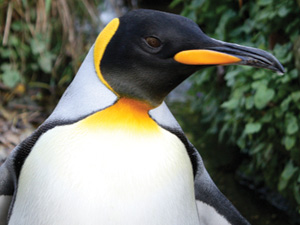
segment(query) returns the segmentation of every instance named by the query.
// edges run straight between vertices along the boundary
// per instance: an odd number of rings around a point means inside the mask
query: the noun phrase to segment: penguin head
[[[187,18],[177,15],[151,10],[134,10],[119,18],[112,20],[104,29],[97,38],[94,49],[94,60],[97,73],[102,82],[119,97],[131,98],[145,102],[154,107],[158,106],[164,99],[166,95],[188,77],[196,71],[209,66],[235,64],[239,64],[265,68],[281,73],[283,73],[284,69],[275,57],[265,51],[257,49],[224,42],[213,39],[204,34],[197,24]]]

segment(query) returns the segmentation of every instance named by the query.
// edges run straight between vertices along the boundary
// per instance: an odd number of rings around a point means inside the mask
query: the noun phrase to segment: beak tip
[[[276,66],[275,64],[276,71],[275,72],[280,76],[284,75],[285,71],[286,72],[283,66],[278,62]]]
[[[279,71],[275,72],[278,74],[276,75],[283,76],[284,74],[284,72]]]

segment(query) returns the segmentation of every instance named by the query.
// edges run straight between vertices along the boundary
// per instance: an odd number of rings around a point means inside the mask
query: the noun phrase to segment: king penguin
[[[209,66],[233,64],[247,65],[269,69],[283,74],[284,69],[275,57],[262,50],[219,41],[206,36],[194,22],[181,16],[150,10],[134,10],[119,18],[113,19],[101,32],[86,57],[73,81],[67,89],[53,112],[45,122],[29,137],[18,145],[0,168],[0,224],[19,225],[75,225],[92,225],[96,224],[107,225],[240,225],[250,224],[246,220],[217,188],[207,172],[199,153],[188,140],[165,104],[164,99],[170,91],[196,71]]]

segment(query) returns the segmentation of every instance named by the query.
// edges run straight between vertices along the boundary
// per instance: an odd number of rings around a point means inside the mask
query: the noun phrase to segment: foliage
[[[300,41],[300,8],[296,1],[284,0],[280,1],[270,0],[240,1],[194,0],[173,0],[172,7],[182,2],[184,6],[182,14],[196,21],[205,33],[217,39],[260,48],[273,53],[287,70],[283,77],[266,70],[238,66],[212,68],[201,71],[191,78],[193,85],[190,91],[192,96],[191,110],[201,118],[199,126],[210,128],[205,131],[205,136],[200,141],[204,143],[207,137],[218,136],[219,142],[233,147],[238,146],[241,152],[247,155],[239,169],[246,175],[252,178],[255,183],[263,183],[273,190],[277,190],[294,204],[300,214],[300,117],[300,92],[299,88],[300,78],[300,71],[296,69],[295,58],[300,60],[300,50],[293,52],[293,44]]]
[[[30,89],[38,89],[37,93],[43,93],[39,90],[46,90],[46,93],[50,93],[56,96],[60,94],[73,77],[89,47],[87,37],[96,36],[99,30],[94,27],[88,27],[84,18],[88,18],[93,22],[92,25],[96,25],[98,18],[95,11],[95,2],[86,0],[69,2],[65,0],[40,0],[36,1],[28,0],[17,0],[13,1],[3,0],[0,3],[0,42],[3,44],[0,47],[0,87],[11,92],[22,84],[24,91],[25,85]]]

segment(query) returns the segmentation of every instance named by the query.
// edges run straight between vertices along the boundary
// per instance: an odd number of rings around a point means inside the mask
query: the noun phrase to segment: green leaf
[[[257,109],[263,109],[273,98],[275,94],[275,91],[272,89],[268,88],[264,85],[260,85],[262,86],[259,86],[254,96],[254,103]]]
[[[10,35],[9,40],[9,44],[15,47],[18,47],[20,43],[20,39],[15,35]]]
[[[251,151],[251,155],[257,154],[259,152],[263,149],[266,148],[266,144],[264,143],[259,143],[258,145],[254,147]]]
[[[246,144],[246,140],[244,132],[238,139],[237,142],[238,147],[243,150],[244,148],[245,150]]]
[[[291,160],[285,165],[285,167],[281,174],[278,186],[278,190],[281,191],[285,189],[290,179],[293,175],[298,169],[296,166],[295,168]]]
[[[260,121],[263,123],[267,123],[271,122],[273,117],[272,113],[266,113],[261,119]]]
[[[296,123],[289,123],[287,128],[287,132],[290,136],[291,135],[295,133],[299,130],[298,124]]]
[[[172,8],[176,7],[178,4],[182,3],[182,0],[174,0],[170,3],[169,7]]]
[[[191,6],[193,9],[201,7],[205,0],[194,0],[191,2]]]
[[[295,168],[292,161],[289,161],[286,165],[281,175],[282,178],[289,180],[292,176],[298,169],[296,166]]]
[[[218,27],[217,26],[216,31],[215,29],[216,33],[220,39],[224,39],[227,30],[226,29],[227,24],[231,22],[229,21],[236,16],[236,12],[229,8],[222,14]]]
[[[294,196],[298,204],[300,205],[300,186],[298,185],[294,185]]]
[[[33,54],[37,55],[38,54],[43,53],[46,49],[46,45],[43,41],[36,39],[32,39],[30,43]]]
[[[22,31],[20,30],[24,29],[24,27],[21,21],[16,21],[11,24],[11,28],[16,31]]]
[[[3,74],[1,76],[3,83],[7,86],[11,88],[15,87],[21,80],[21,76],[19,72],[19,71],[16,70],[12,68],[11,67],[9,64],[3,64],[1,67],[2,71],[3,69]]]
[[[266,5],[272,4],[272,0],[259,0],[257,3],[258,5],[263,6],[268,6]]]
[[[267,74],[266,70],[260,70],[256,71],[253,75],[253,78],[256,79],[261,79],[267,75]]]
[[[283,17],[287,15],[290,11],[291,10],[286,7],[282,5],[279,9],[278,11],[278,15],[281,17]]]
[[[52,68],[52,58],[53,58],[51,54],[49,53],[45,53],[47,54],[43,54],[39,57],[38,62],[39,65],[44,72],[49,73],[51,72]]]
[[[296,142],[296,138],[293,136],[286,136],[284,139],[284,143],[286,150],[291,150],[294,146]]]
[[[229,99],[231,100],[224,102],[221,106],[222,108],[231,109],[235,109],[238,105],[238,101],[239,103],[238,99]]]
[[[300,91],[295,91],[297,92],[293,92],[291,95],[291,97],[294,102],[298,102],[300,99]]]
[[[291,135],[295,133],[299,130],[297,118],[293,115],[289,114],[290,115],[286,117],[287,128],[286,129],[287,134]]]
[[[245,127],[245,133],[247,134],[251,134],[256,133],[260,131],[262,126],[261,124],[256,122],[257,123],[247,123]]]
[[[254,105],[254,98],[252,96],[248,96],[245,101],[245,106],[247,110],[252,109]]]
[[[251,86],[253,89],[257,89],[261,86],[267,86],[268,82],[266,79],[262,79],[264,80],[259,80],[252,82]]]
[[[279,118],[283,118],[282,117],[284,113],[281,108],[277,107],[276,109],[275,107],[275,117]]]
[[[235,78],[240,72],[240,70],[236,69],[237,70],[232,70],[226,73],[225,78],[227,80],[227,84],[229,87],[233,86],[235,82]]]
[[[14,52],[13,48],[2,48],[4,49],[0,49],[0,53],[1,57],[5,58],[9,58],[16,55],[15,50]]]
[[[280,105],[281,108],[283,112],[287,111],[289,107],[289,103],[290,103],[292,99],[289,95],[286,99],[284,99]]]

